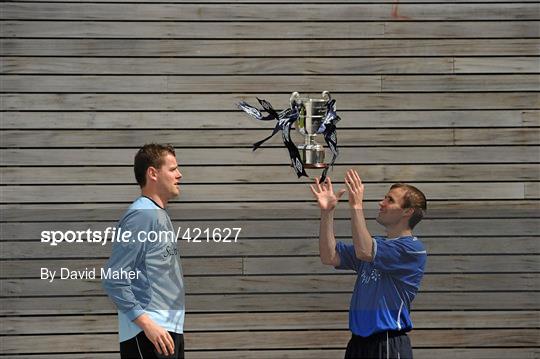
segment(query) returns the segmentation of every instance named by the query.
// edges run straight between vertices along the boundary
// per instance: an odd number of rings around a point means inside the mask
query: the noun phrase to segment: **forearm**
[[[320,230],[319,245],[319,250],[321,262],[324,264],[337,266],[339,263],[339,258],[336,251],[336,242],[334,232],[334,210],[321,210]]]
[[[134,323],[144,330],[149,326],[150,326],[155,323],[154,322],[150,317],[148,314],[144,313],[133,320]]]
[[[142,306],[136,297],[133,290],[137,285],[137,281],[123,276],[116,277],[111,274],[123,270],[137,270],[145,265],[139,263],[137,259],[143,250],[143,243],[137,242],[124,245],[117,242],[113,244],[111,256],[102,270],[108,275],[102,277],[102,285],[107,294],[115,304],[118,310],[126,315],[129,320],[133,320],[144,313]],[[133,229],[132,226],[127,225],[121,228],[128,228]]]
[[[367,228],[367,224],[365,219],[364,212],[363,208],[356,208],[352,207],[351,210],[351,214],[352,236],[356,257],[361,260],[366,261],[373,261],[373,241],[372,237]]]
[[[139,326],[143,330],[145,335],[152,343],[160,355],[161,354],[168,356],[175,352],[174,351],[175,346],[173,341],[168,331],[162,327],[152,320],[148,314],[144,313],[133,320],[133,322]]]

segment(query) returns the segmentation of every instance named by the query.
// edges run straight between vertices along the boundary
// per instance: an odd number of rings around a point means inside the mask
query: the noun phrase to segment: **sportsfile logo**
[[[232,228],[224,227],[226,228],[201,228],[197,227],[191,228],[184,228],[180,227],[175,231],[140,231],[135,234],[128,230],[124,230],[120,227],[108,227],[104,230],[69,230],[65,231],[53,230],[46,230],[41,232],[41,243],[47,243],[52,246],[57,246],[61,243],[100,243],[104,245],[109,242],[114,243],[157,242],[162,242],[175,243],[181,240],[196,243],[208,242],[225,243],[236,243],[243,228],[236,227]]]

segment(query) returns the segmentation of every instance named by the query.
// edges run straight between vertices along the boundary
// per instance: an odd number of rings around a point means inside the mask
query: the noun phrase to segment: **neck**
[[[407,236],[412,236],[412,230],[409,228],[386,228],[387,239],[388,238],[397,238]]]
[[[141,195],[152,199],[156,204],[162,208],[166,207],[168,203],[168,200],[159,196],[159,194],[147,188],[143,188],[141,191]]]

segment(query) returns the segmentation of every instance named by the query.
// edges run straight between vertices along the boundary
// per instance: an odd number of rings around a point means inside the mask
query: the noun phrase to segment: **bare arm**
[[[320,230],[319,245],[319,250],[321,262],[324,264],[329,265],[336,267],[340,265],[340,258],[335,248],[336,246],[336,242],[334,232],[334,210],[327,211],[321,210]]]
[[[311,190],[315,197],[321,210],[321,212],[319,246],[320,259],[323,264],[335,266],[335,267],[340,265],[340,258],[335,248],[336,244],[333,225],[335,208],[339,200],[345,191],[346,190],[340,190],[336,195],[333,190],[330,178],[328,177],[326,181],[321,185],[318,181],[317,177],[315,184],[310,186]]]
[[[349,203],[351,210],[351,219],[353,243],[356,257],[361,260],[371,262],[373,259],[373,240],[371,235],[368,231],[364,213],[363,204],[364,186],[357,172],[351,169],[346,174],[345,180],[349,193]]]

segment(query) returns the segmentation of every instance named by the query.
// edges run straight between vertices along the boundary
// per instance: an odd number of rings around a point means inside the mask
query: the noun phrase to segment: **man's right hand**
[[[324,183],[322,184],[319,183],[319,179],[318,176],[315,180],[315,184],[310,186],[311,191],[316,199],[320,208],[325,211],[336,209],[335,208],[339,200],[345,192],[345,189],[340,190],[337,194],[334,193],[330,177],[327,177]]]
[[[134,321],[138,326],[142,328],[146,336],[153,344],[160,355],[168,356],[174,354],[174,342],[169,332],[154,322],[147,314],[143,314],[135,319]]]

